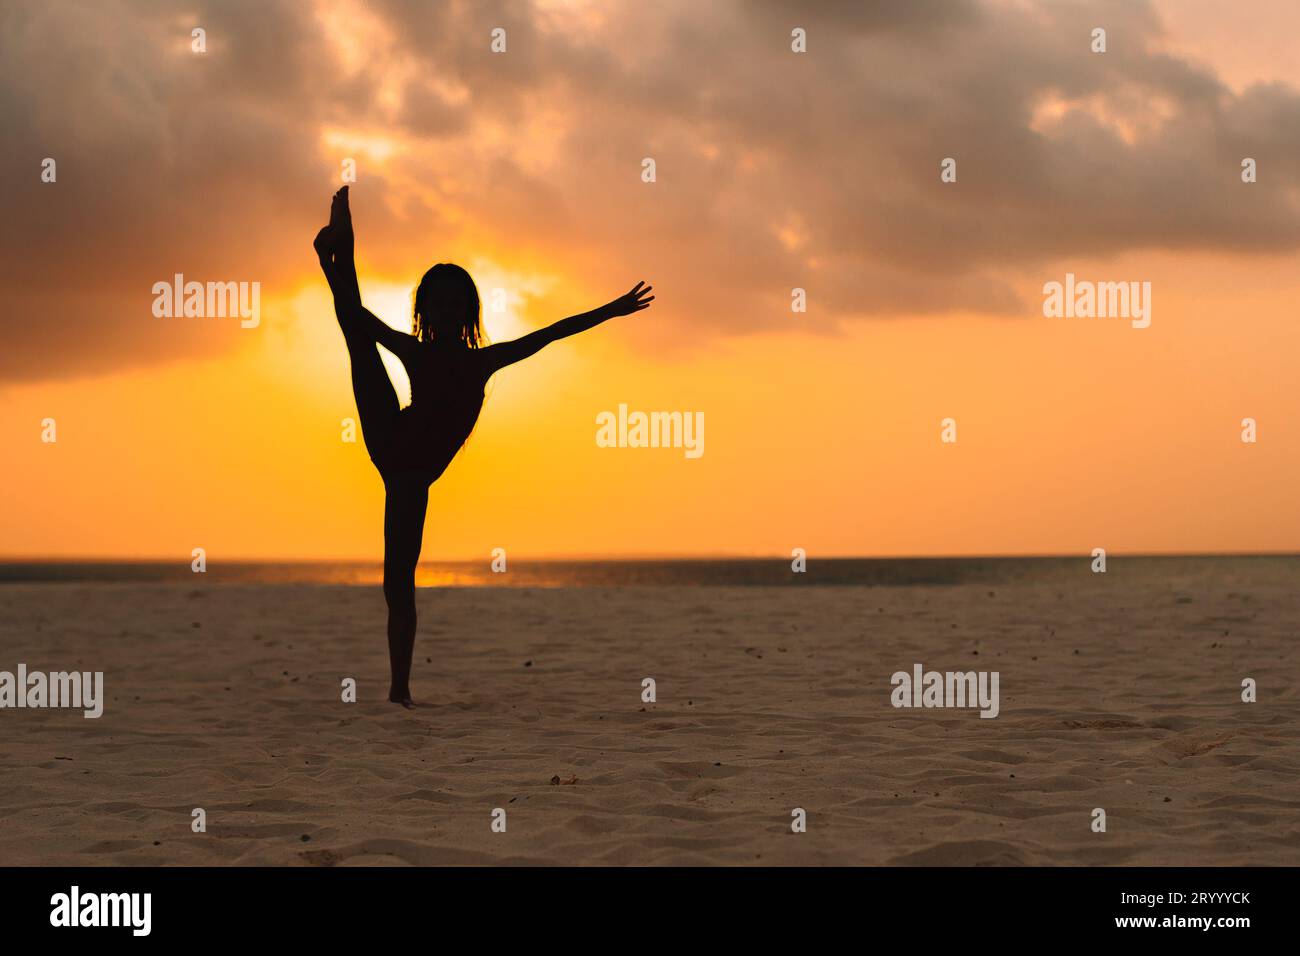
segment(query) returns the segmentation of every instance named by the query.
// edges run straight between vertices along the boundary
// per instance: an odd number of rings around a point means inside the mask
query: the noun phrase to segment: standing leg
[[[415,600],[415,573],[421,548],[428,496],[428,482],[423,474],[408,472],[394,472],[386,476],[384,592],[388,607],[388,637],[391,673],[389,700],[409,707],[413,706],[409,684],[417,619]]]

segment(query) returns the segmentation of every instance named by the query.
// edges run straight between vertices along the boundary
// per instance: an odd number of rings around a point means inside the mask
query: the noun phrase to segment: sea
[[[1091,572],[1092,555],[1017,557],[807,558],[806,571],[794,572],[791,557],[600,560],[533,560],[508,558],[505,573],[492,571],[491,561],[421,562],[417,574],[418,587],[518,587],[729,586],[754,587],[849,586],[872,587],[1039,584],[1078,581],[1078,574]],[[1107,558],[1106,575],[1192,588],[1199,582],[1247,587],[1259,583],[1300,583],[1300,554],[1268,554],[1260,555],[1114,555]],[[116,561],[96,560],[0,561],[0,585],[23,583],[194,583],[196,575],[188,561]],[[379,585],[383,580],[380,562],[323,561],[269,562],[230,562],[208,559],[204,583],[265,584]]]

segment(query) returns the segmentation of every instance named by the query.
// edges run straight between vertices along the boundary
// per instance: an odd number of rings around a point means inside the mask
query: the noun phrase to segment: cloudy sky
[[[5,196],[0,240],[0,436],[7,449],[0,554],[167,556],[198,546],[232,557],[378,557],[383,492],[360,446],[340,441],[340,421],[353,414],[345,353],[310,246],[346,159],[354,160],[359,269],[368,305],[396,327],[408,327],[411,287],[433,261],[458,261],[508,305],[484,318],[495,341],[605,302],[644,277],[656,284],[655,308],[558,346],[495,379],[475,436],[431,494],[426,557],[478,557],[499,546],[523,554],[897,554],[1300,549],[1300,515],[1291,492],[1300,457],[1295,370],[1300,253],[1300,72],[1288,43],[1300,21],[1291,2],[977,2],[973,0],[654,2],[84,2],[17,0],[0,7],[0,164]],[[693,461],[674,451],[596,448],[595,415],[618,407],[704,412],[707,451]],[[1152,283],[1152,324],[1042,317],[1042,285],[1070,272],[1084,279]],[[152,286],[179,273],[190,279],[261,282],[262,322],[154,317]],[[1259,421],[1258,444],[1240,442],[1242,418]],[[939,443],[943,418],[957,420],[957,444]],[[807,289],[807,313],[790,312],[793,287]],[[1258,183],[1241,182],[1242,158],[1258,161]],[[957,182],[939,181],[944,157],[957,159]],[[44,418],[56,419],[58,442],[40,441]],[[1093,28],[1106,29],[1106,53],[1091,52]],[[506,53],[490,51],[492,29],[505,29]],[[794,28],[806,30],[807,53],[791,52]],[[44,158],[56,159],[57,181],[41,181]],[[656,182],[641,181],[644,158],[655,159]]]

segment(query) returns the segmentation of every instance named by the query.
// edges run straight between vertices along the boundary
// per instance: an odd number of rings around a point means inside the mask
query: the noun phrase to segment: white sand
[[[388,703],[382,596],[377,588],[290,586],[11,585],[0,587],[0,669],[104,670],[108,702],[99,721],[75,711],[0,710],[0,864],[294,864],[298,865],[531,863],[698,864],[1300,864],[1300,706],[1294,587],[1212,588],[1180,603],[1173,592],[1128,589],[1112,576],[1065,592],[1054,587],[812,588],[422,590],[413,691],[427,706],[410,713]],[[917,662],[938,670],[995,669],[1001,672],[1001,716],[989,721],[970,711],[891,708],[889,676]],[[1240,703],[1240,681],[1249,675],[1259,683],[1259,703]],[[357,678],[361,702],[341,703],[340,680]],[[793,807],[807,809],[808,833],[789,832]],[[658,703],[641,703],[641,679],[657,680]],[[1093,807],[1107,810],[1108,833],[1090,832]],[[490,832],[491,811],[506,808],[507,833]],[[191,810],[206,809],[207,833],[191,833]]]

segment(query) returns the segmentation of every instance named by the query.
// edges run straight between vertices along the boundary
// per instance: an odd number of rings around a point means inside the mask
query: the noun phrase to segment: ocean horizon
[[[1090,554],[1063,556],[1029,556],[864,558],[858,557],[808,558],[805,571],[793,572],[790,558],[657,558],[539,559],[509,558],[504,572],[493,571],[491,561],[422,561],[417,572],[417,587],[803,586],[948,586],[964,584],[1017,584],[1067,582],[1084,573],[1093,579]],[[85,559],[0,560],[0,584],[37,583],[194,583],[198,573],[185,561]],[[1106,574],[1191,585],[1201,577],[1222,579],[1223,575],[1300,575],[1300,554],[1248,554],[1138,555],[1108,554]],[[382,562],[338,560],[306,561],[244,561],[211,561],[202,575],[207,584],[302,584],[370,586],[382,583]]]

